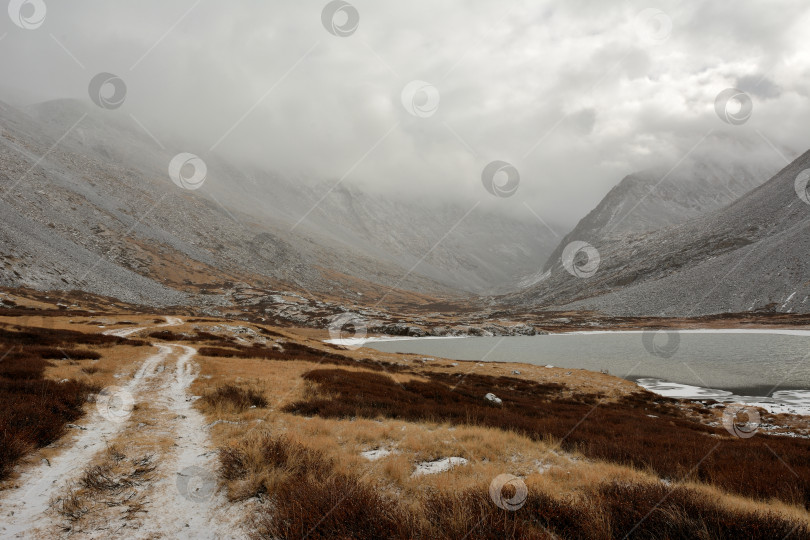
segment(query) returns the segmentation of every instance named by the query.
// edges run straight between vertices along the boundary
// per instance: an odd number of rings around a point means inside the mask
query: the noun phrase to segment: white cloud
[[[37,99],[76,97],[85,99],[89,79],[101,70],[117,74],[128,83],[127,103],[115,114],[134,113],[154,130],[187,139],[193,152],[202,155],[250,109],[256,107],[216,148],[220,152],[262,163],[282,172],[325,179],[342,177],[392,126],[399,125],[346,179],[382,190],[414,191],[508,207],[529,202],[535,211],[554,221],[570,223],[585,214],[624,174],[668,161],[674,163],[711,129],[730,136],[709,144],[738,139],[769,149],[757,131],[781,148],[804,151],[810,87],[810,59],[801,30],[808,21],[808,7],[801,1],[680,2],[626,3],[614,7],[600,1],[416,1],[396,3],[356,0],[361,25],[351,37],[334,37],[321,26],[322,1],[265,1],[202,2],[177,22],[195,2],[140,1],[126,4],[100,1],[49,2],[47,20],[37,31],[25,31],[4,23],[8,35],[0,44],[0,63],[5,83]],[[480,183],[480,169],[494,158],[512,162],[522,172],[519,196],[506,200],[489,200]],[[726,126],[713,113],[716,93],[736,84],[752,94],[754,115],[744,126]],[[427,118],[414,118],[401,105],[400,94],[406,83],[417,79],[433,83],[442,97],[436,113]],[[650,6],[663,11],[672,21],[670,36],[658,44],[639,39],[635,16]],[[83,71],[55,41],[59,40],[87,68]]]

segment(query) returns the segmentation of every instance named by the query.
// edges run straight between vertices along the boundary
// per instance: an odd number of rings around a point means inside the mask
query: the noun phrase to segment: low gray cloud
[[[779,160],[771,145],[797,152],[806,149],[810,56],[801,31],[810,20],[808,5],[800,0],[720,2],[607,3],[595,1],[468,1],[387,3],[353,0],[360,20],[356,30],[345,37],[334,36],[321,24],[325,1],[140,2],[79,1],[61,4],[50,0],[44,24],[30,31],[5,20],[0,28],[0,62],[6,99],[39,100],[69,97],[88,100],[88,83],[101,71],[119,76],[127,85],[126,103],[109,114],[135,117],[161,137],[183,140],[187,150],[200,155],[216,152],[304,179],[335,180],[350,172],[345,182],[395,194],[430,193],[433,200],[483,201],[483,205],[511,212],[527,203],[548,220],[570,224],[589,211],[613,185],[630,172],[680,160],[712,130],[726,137],[706,137],[701,154]],[[508,199],[488,198],[479,181],[482,168],[493,159],[513,163],[521,173],[520,192]],[[715,115],[714,100],[720,91],[737,85],[754,99],[752,119],[742,126],[725,125]],[[432,84],[441,98],[431,115],[417,117],[402,106],[401,91],[414,79]],[[639,14],[653,8],[655,26],[639,30]],[[750,151],[728,152],[742,145]]]
[[[753,74],[743,76],[737,79],[736,87],[753,96],[763,99],[774,99],[779,97],[781,93],[780,87],[764,75]]]

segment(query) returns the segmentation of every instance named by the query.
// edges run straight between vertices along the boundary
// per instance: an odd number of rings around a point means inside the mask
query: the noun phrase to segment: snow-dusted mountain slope
[[[767,308],[782,311],[804,312],[810,308],[807,303],[810,292],[810,205],[797,194],[797,177],[810,167],[810,152],[806,152],[765,183],[724,208],[691,219],[681,224],[646,233],[621,235],[610,238],[598,238],[590,243],[595,250],[583,249],[549,261],[549,272],[546,278],[520,292],[504,297],[505,301],[526,307],[563,307],[575,309],[592,309],[615,314],[687,316],[730,311],[743,311]]]
[[[4,268],[0,284],[88,290],[150,305],[190,302],[191,286],[215,289],[224,283],[237,281],[260,285],[282,282],[312,291],[335,292],[341,276],[360,279],[384,289],[394,287],[432,294],[458,294],[504,290],[543,260],[557,239],[531,219],[508,218],[460,205],[436,207],[419,200],[393,200],[327,181],[304,182],[255,167],[237,165],[216,155],[201,154],[208,168],[204,185],[194,192],[176,187],[168,176],[168,164],[176,154],[190,149],[146,132],[136,119],[74,100],[58,100],[21,110],[4,104],[0,108],[0,202],[5,216],[0,232]],[[214,295],[203,299],[215,303]]]

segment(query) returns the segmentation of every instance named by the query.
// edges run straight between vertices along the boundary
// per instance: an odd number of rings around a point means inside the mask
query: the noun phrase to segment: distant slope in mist
[[[543,271],[547,271],[560,259],[564,247],[575,240],[597,243],[605,239],[630,234],[642,234],[665,227],[682,223],[706,213],[728,205],[775,174],[784,163],[778,155],[771,153],[768,160],[757,161],[738,159],[733,164],[711,156],[695,159],[687,159],[671,168],[660,168],[643,171],[628,175],[607,194],[594,209],[579,221],[575,228],[562,239],[543,266]]]
[[[573,309],[591,309],[614,314],[686,316],[713,313],[762,309],[801,312],[810,311],[810,264],[810,206],[798,197],[794,186],[797,174],[810,167],[810,152],[806,152],[766,182],[726,207],[677,225],[640,235],[627,235],[597,240],[592,245],[598,250],[601,262],[592,277],[575,277],[564,268],[560,259],[550,261],[549,275],[544,280],[522,291],[502,298],[508,303],[525,307],[563,307]]]
[[[174,155],[188,148],[173,148],[168,141],[155,140],[129,117],[73,100],[58,100],[20,110],[4,104],[0,108],[0,206],[7,217],[0,227],[3,285],[89,290],[133,302],[157,305],[225,301],[216,294],[198,296],[200,287],[220,294],[224,283],[239,282],[265,286],[291,284],[309,291],[353,295],[352,287],[336,275],[351,276],[382,288],[397,287],[430,294],[465,294],[470,291],[494,290],[539,264],[538,254],[551,252],[556,238],[534,224],[477,210],[453,206],[437,211],[413,201],[388,200],[342,185],[329,192],[332,183],[308,184],[253,167],[238,166],[215,156],[204,156],[209,174],[201,190],[188,191],[177,188],[168,177],[167,166]]]

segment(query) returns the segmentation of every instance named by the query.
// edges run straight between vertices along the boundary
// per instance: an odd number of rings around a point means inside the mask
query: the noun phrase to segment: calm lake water
[[[519,362],[537,365],[607,371],[613,375],[636,381],[654,391],[675,397],[773,396],[804,401],[810,394],[810,331],[796,331],[793,335],[745,332],[726,333],[692,332],[688,331],[670,332],[659,331],[560,334],[536,336],[409,339],[367,342],[365,346],[387,352],[397,352],[464,360],[495,362]]]

